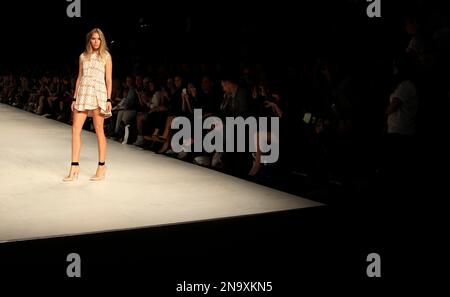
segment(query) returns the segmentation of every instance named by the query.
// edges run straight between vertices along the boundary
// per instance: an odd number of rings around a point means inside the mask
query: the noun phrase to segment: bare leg
[[[106,138],[104,132],[104,116],[100,113],[100,109],[99,108],[93,111],[93,123],[95,130],[98,142],[98,152],[99,162],[104,162],[106,158],[106,153],[107,143]],[[105,170],[105,166],[98,166],[96,173],[96,176],[102,176]]]
[[[73,113],[72,136],[72,162],[78,162],[79,160],[81,145],[82,144],[81,137],[82,128],[86,119],[87,115],[87,111],[78,112],[76,109]],[[71,166],[69,176],[71,176],[73,172],[72,172],[77,166]]]
[[[85,111],[79,112],[75,110],[73,114],[72,135],[72,161],[74,162],[78,162],[79,160],[81,145],[82,144],[81,137],[82,128],[87,117],[87,111]]]
[[[137,127],[138,135],[143,135],[143,128],[144,114],[140,113],[138,113],[137,116]]]
[[[164,132],[162,136],[165,140],[163,145],[158,152],[158,153],[162,153],[166,152],[169,148],[170,144],[170,138],[169,136],[171,124],[174,118],[175,117],[171,116],[167,118]]]
[[[159,128],[155,128],[152,135],[150,136],[144,136],[144,139],[153,141],[157,141],[161,142],[161,141],[159,134],[160,129]]]
[[[253,161],[253,165],[249,173],[250,176],[254,176],[257,174],[261,167],[261,153],[259,145],[259,137],[261,136],[259,132],[256,132],[254,136],[255,145],[256,147],[255,160]]]
[[[43,113],[44,107],[44,103],[46,98],[44,96],[40,96],[38,104],[38,107],[36,112],[38,115],[42,115]]]
[[[163,133],[162,138],[167,139],[168,139],[170,130],[171,124],[174,118],[174,116],[169,116],[166,121],[166,125]]]
[[[276,133],[266,132],[262,131],[261,133],[259,132],[255,133],[255,140],[256,150],[255,159],[253,163],[253,165],[249,173],[250,176],[254,176],[258,173],[261,168],[261,156],[260,141],[262,142],[269,143],[279,143],[278,135]]]
[[[169,148],[170,143],[170,139],[168,138],[163,144],[161,148],[158,151],[158,153],[162,153],[166,152]]]

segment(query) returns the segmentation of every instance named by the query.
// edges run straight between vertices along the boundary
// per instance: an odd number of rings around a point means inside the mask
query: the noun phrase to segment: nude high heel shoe
[[[105,178],[105,170],[102,175],[99,176],[95,175],[90,178],[91,181],[97,181],[104,180]],[[98,162],[99,167],[100,166],[104,166],[105,164],[105,162]]]
[[[72,161],[71,166],[74,166],[73,168],[71,167],[71,172],[65,177],[64,177],[63,181],[73,181],[78,179],[78,175],[80,170],[79,163],[77,162],[73,162]]]

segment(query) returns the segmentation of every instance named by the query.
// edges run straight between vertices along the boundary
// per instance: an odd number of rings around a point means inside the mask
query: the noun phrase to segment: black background
[[[403,193],[399,196],[375,185],[370,191],[349,196],[334,192],[337,201],[327,201],[329,207],[230,220],[130,231],[0,244],[0,255],[2,279],[63,281],[72,286],[86,280],[92,281],[105,280],[110,288],[130,283],[147,287],[147,292],[160,291],[174,296],[177,281],[189,280],[199,282],[213,280],[273,281],[274,292],[266,295],[285,296],[287,292],[301,292],[312,285],[315,290],[334,289],[330,284],[336,282],[346,288],[353,288],[357,282],[371,290],[389,284],[399,284],[400,279],[407,279],[410,285],[417,277],[422,282],[426,277],[439,275],[431,266],[439,259],[441,246],[435,246],[431,239],[436,229],[427,227],[426,211],[417,195],[426,192]],[[407,1],[382,1],[382,19],[369,19],[366,15],[366,1],[309,1],[305,2],[257,1],[186,1],[182,3],[154,1],[82,1],[82,18],[68,18],[65,11],[68,1],[0,1],[2,37],[0,63],[4,69],[31,68],[44,63],[58,65],[73,69],[84,46],[86,33],[95,26],[102,28],[108,41],[116,41],[110,47],[118,69],[126,70],[133,57],[147,53],[149,58],[161,59],[172,63],[223,62],[238,63],[244,61],[295,65],[324,53],[359,61],[373,55],[373,64],[407,40],[397,37],[403,36],[402,9]],[[68,280],[65,275],[66,255],[76,251],[82,256],[82,280]],[[366,258],[373,251],[382,256],[382,279],[370,279],[365,276]],[[186,32],[186,15],[191,15],[191,32]],[[443,1],[435,1],[433,5],[443,5]],[[149,24],[147,28],[140,28],[141,23]]]
[[[178,2],[160,1],[81,1],[81,18],[70,18],[66,16],[67,1],[5,1],[0,5],[3,46],[1,61],[8,64],[46,62],[71,63],[84,48],[85,34],[94,27],[102,28],[108,41],[116,41],[111,48],[112,53],[120,59],[143,53],[173,62],[214,62],[228,61],[281,62],[294,63],[322,53],[332,51],[334,55],[354,57],[384,53],[405,42],[397,37],[404,31],[402,16],[405,1],[383,1],[382,19],[369,19],[366,14],[367,3],[363,1],[342,0],[338,1],[322,0],[297,3],[285,1],[229,1],[216,3],[205,1]],[[190,31],[187,30],[187,17],[190,17]]]

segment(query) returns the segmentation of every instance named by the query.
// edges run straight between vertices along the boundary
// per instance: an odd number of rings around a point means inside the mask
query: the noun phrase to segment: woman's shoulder
[[[97,56],[104,58],[104,59],[108,58],[112,57],[111,56],[110,52],[106,50],[102,50],[102,51],[97,53]]]
[[[103,52],[102,52],[99,58],[105,63],[109,60],[111,59],[111,54],[107,51]]]

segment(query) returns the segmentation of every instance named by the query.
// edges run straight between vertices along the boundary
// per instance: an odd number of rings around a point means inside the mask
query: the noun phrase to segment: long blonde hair
[[[89,58],[93,52],[92,45],[91,47],[90,40],[93,34],[97,33],[99,35],[100,41],[100,46],[98,52],[99,55],[101,59],[105,59],[108,55],[109,51],[106,40],[103,33],[101,29],[97,28],[95,28],[91,30],[91,31],[87,33],[86,38],[86,45],[84,53],[83,53],[85,57]]]

